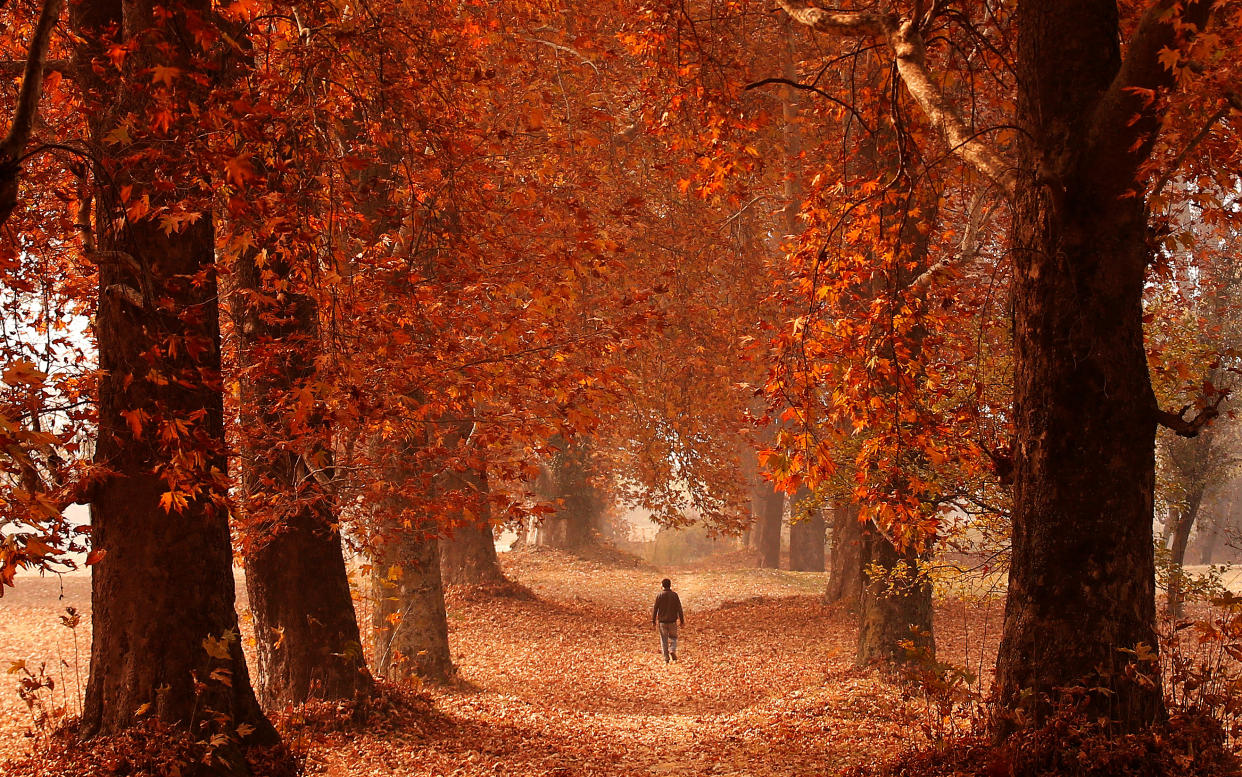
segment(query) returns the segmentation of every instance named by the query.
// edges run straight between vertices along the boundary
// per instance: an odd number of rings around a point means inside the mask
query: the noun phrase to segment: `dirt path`
[[[427,707],[415,717],[365,730],[333,733],[292,726],[288,737],[307,754],[307,774],[356,777],[379,775],[570,777],[593,775],[820,775],[885,756],[916,740],[922,721],[897,687],[852,667],[853,616],[818,603],[821,575],[753,570],[668,571],[588,561],[545,552],[506,557],[507,573],[535,591],[535,600],[450,593],[448,609],[452,647],[461,680],[455,687],[424,689]],[[67,582],[63,601],[56,581],[35,581],[0,602],[0,667],[13,659],[64,656],[69,633],[55,618],[67,604],[85,609],[89,586],[81,578]],[[672,576],[687,608],[678,664],[664,665],[648,609],[664,573]],[[19,735],[30,719],[6,681],[0,691],[0,760],[26,747]],[[944,610],[941,620],[948,644],[960,644],[954,611]],[[90,637],[85,621],[78,637]]]

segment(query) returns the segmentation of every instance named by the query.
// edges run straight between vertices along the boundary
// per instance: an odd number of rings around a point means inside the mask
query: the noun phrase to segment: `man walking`
[[[671,581],[667,578],[662,580],[663,591],[657,596],[652,614],[652,622],[659,630],[662,651],[666,664],[670,661],[677,661],[677,643],[679,631],[679,624],[684,627],[685,621],[681,603],[677,593],[671,590]]]

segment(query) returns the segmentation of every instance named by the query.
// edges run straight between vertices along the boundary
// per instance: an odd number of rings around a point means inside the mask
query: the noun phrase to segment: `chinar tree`
[[[1014,427],[1010,450],[996,455],[1013,488],[1013,552],[997,675],[1000,731],[1019,709],[1040,719],[1063,688],[1082,684],[1091,689],[1089,707],[1130,731],[1160,720],[1165,713],[1157,668],[1152,521],[1155,432],[1159,423],[1193,436],[1214,414],[1210,404],[1193,417],[1161,411],[1152,389],[1144,343],[1144,286],[1155,252],[1158,162],[1152,155],[1167,128],[1168,107],[1195,77],[1214,90],[1225,60],[1201,48],[1222,43],[1222,35],[1202,36],[1211,21],[1234,31],[1238,14],[1210,2],[1148,1],[1132,19],[1115,0],[1021,0],[1002,23],[1016,40],[1013,64],[1017,94],[1007,122],[1018,130],[1007,154],[951,98],[935,72],[928,41],[947,26],[942,3],[883,3],[878,10],[834,11],[779,3],[794,20],[834,38],[864,39],[884,51],[927,126],[1010,203],[1009,256],[1012,267]]]

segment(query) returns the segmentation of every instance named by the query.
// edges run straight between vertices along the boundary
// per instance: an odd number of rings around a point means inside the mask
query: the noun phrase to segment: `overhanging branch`
[[[1228,390],[1220,392],[1213,403],[1203,408],[1192,418],[1185,417],[1191,406],[1184,406],[1177,414],[1167,411],[1157,410],[1157,420],[1159,424],[1173,431],[1180,436],[1190,438],[1197,437],[1200,431],[1220,415],[1220,405],[1229,394]]]
[[[885,41],[892,50],[896,67],[906,88],[933,127],[944,134],[954,153],[998,186],[1008,195],[1012,195],[1017,185],[1013,166],[969,128],[961,114],[935,82],[927,66],[925,46],[919,27],[920,19],[902,19],[894,15],[825,10],[813,7],[795,7],[785,0],[778,0],[778,4],[792,19],[815,30],[839,36],[860,35]]]

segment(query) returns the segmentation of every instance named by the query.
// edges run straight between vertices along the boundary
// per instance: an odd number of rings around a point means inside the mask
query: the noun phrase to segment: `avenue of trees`
[[[986,543],[1008,562],[1004,624],[992,701],[994,737],[1051,714],[1064,687],[1086,687],[1089,712],[1133,733],[1168,716],[1158,665],[1157,558],[1170,557],[1169,608],[1176,613],[1192,535],[1212,554],[1232,524],[1238,444],[1230,393],[1238,383],[1242,5],[1204,0],[883,0],[827,9],[795,2],[358,2],[0,0],[0,349],[0,595],[21,570],[61,570],[81,551],[92,574],[93,641],[80,734],[111,735],[156,719],[211,743],[220,768],[244,773],[244,752],[280,744],[264,710],[368,694],[376,679],[451,678],[444,585],[505,585],[494,542],[501,527],[532,543],[579,550],[610,533],[617,505],[644,509],[662,526],[698,525],[748,546],[761,566],[830,572],[825,600],[858,609],[860,663],[898,663],[934,646],[934,558],[957,544]],[[244,566],[259,676],[248,675],[234,602],[234,559]],[[371,595],[368,619],[355,612],[347,550]],[[90,505],[89,527],[63,518],[73,503]]]

